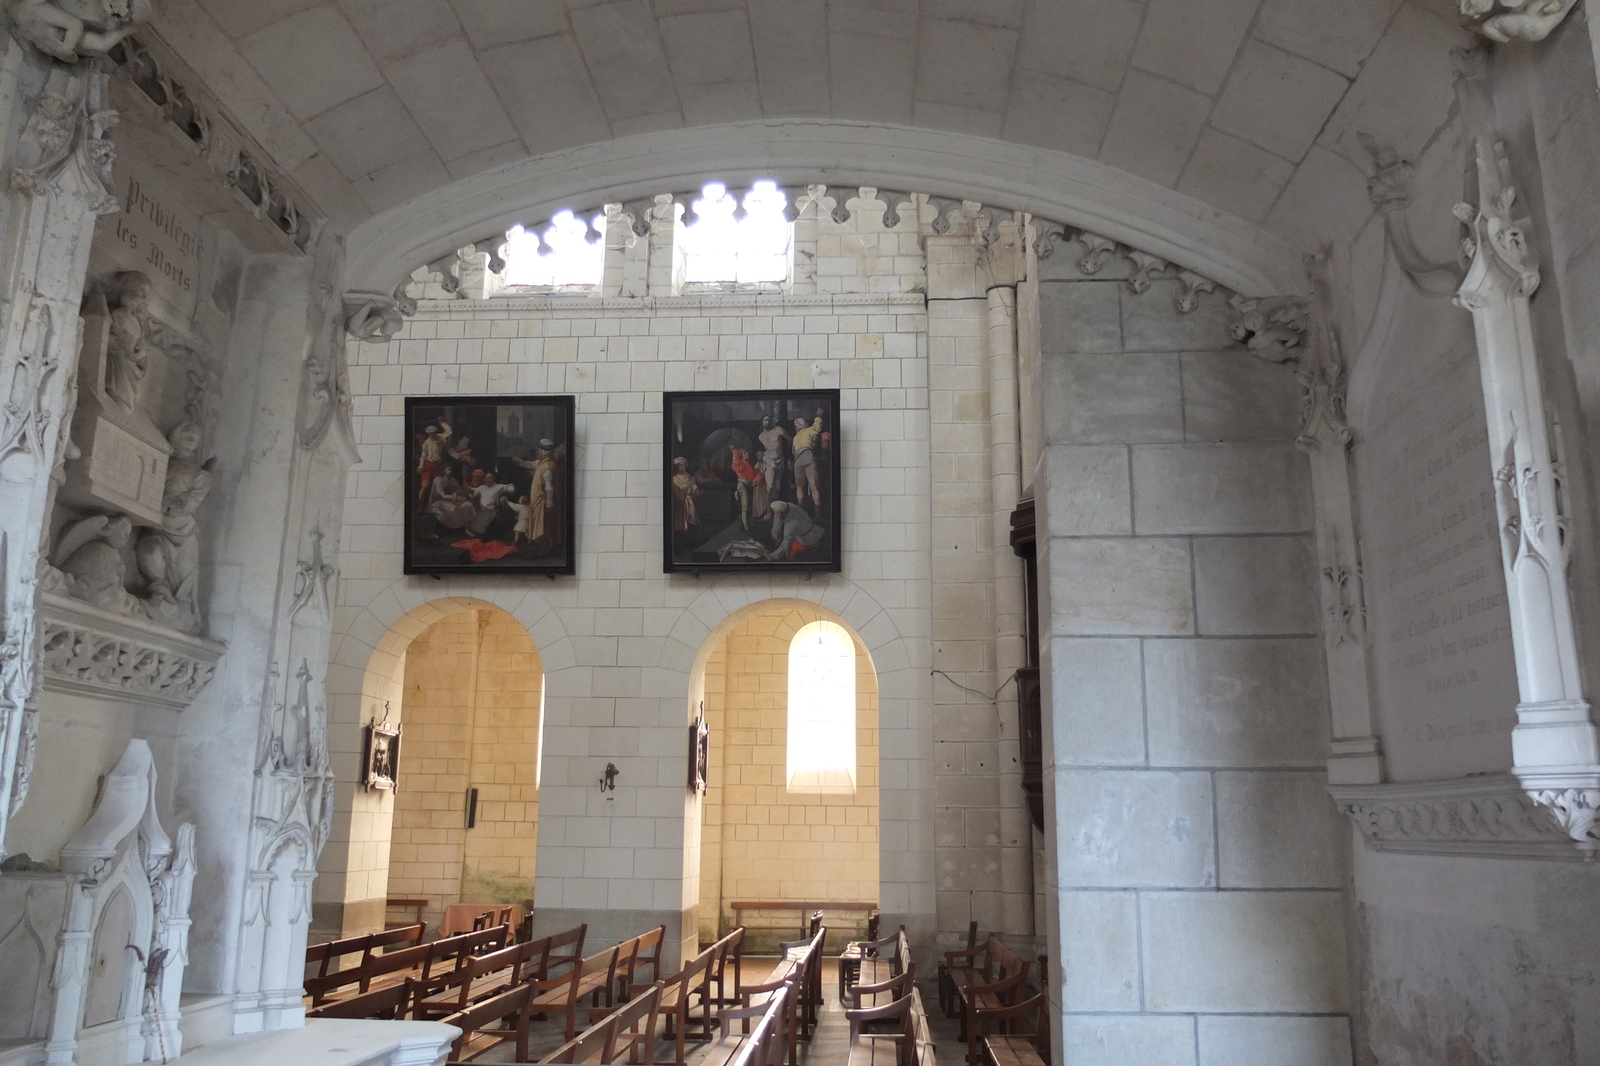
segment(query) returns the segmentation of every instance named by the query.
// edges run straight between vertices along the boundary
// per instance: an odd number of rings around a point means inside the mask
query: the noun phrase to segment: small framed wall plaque
[[[664,569],[668,572],[838,571],[842,570],[839,390],[775,390],[663,394]]]
[[[566,574],[575,573],[573,443],[575,435],[575,402],[572,396],[509,396],[505,397],[407,397],[405,404],[407,470],[403,572],[410,574],[487,573]]]
[[[704,794],[708,787],[710,746],[709,741],[709,727],[704,714],[703,702],[695,720],[689,727],[689,775],[688,786],[690,790],[698,794]]]
[[[379,721],[375,718],[365,729],[363,757],[363,783],[368,790],[394,791],[397,787],[401,734],[401,726],[390,722],[386,703],[383,720]]]

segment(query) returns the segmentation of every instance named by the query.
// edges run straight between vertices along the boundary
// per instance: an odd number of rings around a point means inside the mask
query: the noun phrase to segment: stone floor
[[[823,983],[824,1001],[818,1027],[811,1041],[801,1044],[802,1066],[845,1066],[849,1050],[848,1025],[837,997],[837,963],[831,960],[824,963]],[[946,1019],[938,1012],[936,989],[929,983],[923,987],[924,1000],[930,1010],[930,1023],[943,1066],[961,1066],[964,1053],[958,1038],[956,1021]],[[530,1058],[536,1062],[563,1043],[562,1021],[558,1018],[549,1018],[542,1022],[535,1022],[530,1036]],[[774,960],[746,957],[742,977],[745,983],[762,983]],[[504,1045],[475,1061],[486,1063],[515,1063],[514,1047]],[[707,1043],[691,1044],[687,1057],[688,1066],[696,1066],[705,1055]],[[658,1045],[657,1062],[672,1062],[674,1050],[671,1041],[663,1040]]]

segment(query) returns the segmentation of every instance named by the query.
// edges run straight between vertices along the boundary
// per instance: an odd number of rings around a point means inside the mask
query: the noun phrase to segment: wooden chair
[[[959,999],[953,974],[953,967],[963,967],[971,965],[971,960],[977,953],[977,921],[971,921],[968,928],[966,948],[964,952],[946,952],[945,957],[939,964],[938,975],[939,1003],[941,1010],[949,1017],[956,1017],[959,1010]]]
[[[660,1012],[667,1026],[666,1035],[674,1039],[675,1051],[672,1066],[685,1066],[685,1043],[691,1016],[691,1003],[695,995],[703,993],[715,950],[714,946],[702,952],[687,964],[675,975],[665,981],[660,1000]]]
[[[717,951],[710,974],[710,1003],[718,1007],[743,1003],[740,991],[742,976],[743,942],[745,935],[745,927],[737,927],[716,943]],[[729,989],[731,972],[731,994]]]

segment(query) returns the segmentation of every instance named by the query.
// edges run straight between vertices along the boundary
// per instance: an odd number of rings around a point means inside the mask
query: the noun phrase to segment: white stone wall
[[[1236,1062],[1248,1048],[1276,1047],[1276,1062],[1304,1066],[1351,1062],[1344,886],[1347,830],[1325,794],[1328,716],[1318,625],[1308,466],[1292,442],[1299,428],[1298,387],[1291,367],[1264,363],[1229,340],[1227,303],[1208,294],[1190,316],[1174,311],[1175,282],[1157,281],[1141,296],[1117,277],[1122,260],[1089,279],[1077,272],[1077,247],[1068,243],[1045,262],[1040,285],[1046,447],[1036,481],[1040,519],[1047,822],[1058,829],[1047,845],[1052,974],[1050,994],[1062,1011],[1059,1048],[1067,1062],[1184,1064]]]

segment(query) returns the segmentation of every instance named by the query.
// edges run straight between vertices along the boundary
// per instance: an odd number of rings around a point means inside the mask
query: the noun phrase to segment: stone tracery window
[[[591,220],[584,220],[569,209],[554,214],[542,233],[515,226],[506,234],[504,283],[508,286],[535,286],[559,289],[590,288],[599,285],[603,277],[605,254],[605,217],[602,213]]]
[[[680,222],[676,232],[682,255],[682,278],[685,284],[734,283],[744,285],[774,285],[787,281],[790,275],[793,225],[784,214],[789,199],[774,181],[756,181],[742,200],[720,183],[705,184],[701,196],[691,204],[696,219],[686,225]]]
[[[856,790],[856,652],[853,639],[844,628],[830,621],[816,621],[803,626],[794,636],[789,646],[786,786],[789,793],[853,794]]]

